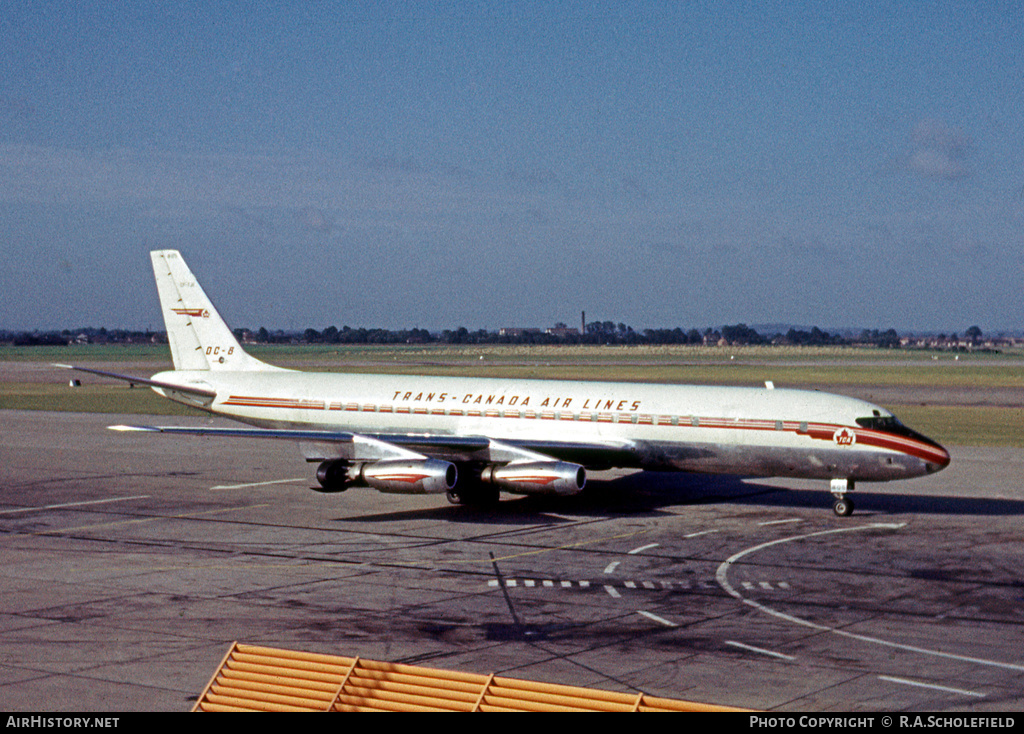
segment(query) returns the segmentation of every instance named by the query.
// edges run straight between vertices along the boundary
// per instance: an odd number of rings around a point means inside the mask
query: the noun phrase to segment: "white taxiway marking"
[[[743,597],[727,580],[729,568],[743,557],[767,548],[785,543],[826,535],[876,529],[899,529],[906,524],[873,524],[862,526],[842,528],[789,537],[757,545],[735,554],[720,565],[716,574],[716,580],[725,591],[745,604],[777,618],[802,626],[871,644],[947,659],[1024,672],[1024,665],[1000,662],[928,649],[859,634],[820,624],[775,610],[758,602]]]
[[[591,588],[591,581],[585,580],[522,579],[508,578],[510,579],[489,579],[486,584],[490,587],[498,587],[503,586],[508,588],[522,586],[526,588],[563,589],[577,589],[585,590]],[[618,588],[633,590],[662,591],[684,590],[703,588],[713,588],[710,582],[660,580],[656,581],[643,581],[625,580],[618,585],[610,584],[602,585],[607,590]],[[771,589],[770,583],[766,588]]]
[[[712,529],[708,530],[700,531],[684,535],[683,538],[693,538],[709,534],[713,534],[721,531]]]
[[[604,569],[603,573],[610,574],[614,573],[616,568],[620,565],[620,561],[616,561],[609,564]]]
[[[735,647],[780,659],[791,660],[796,659],[792,656],[748,645],[734,641],[726,641],[725,644]]]
[[[802,518],[792,518],[788,519],[762,522],[757,524],[759,526],[768,526],[786,524],[797,523],[802,522]]]
[[[93,505],[124,501],[129,501],[149,498],[148,494],[147,495],[134,496],[115,498],[87,501],[82,501],[44,506],[28,507],[0,511],[0,514],[13,514],[27,512],[46,510],[59,509],[71,507]]]
[[[277,480],[254,483],[248,483],[233,485],[218,485],[210,488],[211,491],[222,490],[228,490],[267,486],[281,484],[285,484],[304,481],[303,477],[290,479]]]
[[[606,585],[605,584],[604,589],[608,595],[614,598],[621,598],[621,596],[614,587]]]
[[[658,543],[650,543],[652,544],[645,545],[629,551],[627,554],[637,554],[641,553],[646,550],[657,547],[661,544]]]
[[[647,611],[639,610],[637,613],[644,617],[664,626],[673,628],[678,626],[677,624]]]
[[[879,676],[879,679],[900,684],[960,694],[968,696],[979,697],[986,697],[983,693],[932,684],[928,684],[916,681],[888,676]]]

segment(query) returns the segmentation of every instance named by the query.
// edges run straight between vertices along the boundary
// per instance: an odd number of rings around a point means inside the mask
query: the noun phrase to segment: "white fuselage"
[[[864,427],[856,419],[892,416],[888,411],[861,400],[826,393],[784,389],[599,382],[293,372],[172,371],[153,376],[155,380],[211,387],[218,396],[210,402],[161,389],[166,396],[245,423],[266,428],[344,430],[372,436],[411,435],[482,437],[529,447],[555,457],[592,467],[619,466],[747,475],[883,481],[918,476],[942,469],[950,460],[943,447],[911,431],[897,432]],[[449,460],[458,460],[457,450],[448,450]]]

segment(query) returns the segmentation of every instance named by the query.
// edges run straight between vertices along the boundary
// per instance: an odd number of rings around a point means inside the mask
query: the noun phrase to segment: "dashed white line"
[[[778,520],[772,521],[767,521],[756,524],[761,527],[785,524],[797,523],[802,522],[802,518],[791,518],[789,519]]]
[[[614,562],[610,563],[604,569],[603,573],[607,574],[611,574],[615,572],[616,569],[620,564],[619,560]]]
[[[606,584],[604,587],[603,587],[607,594],[613,598],[621,598],[621,596],[615,588]]]
[[[618,588],[636,591],[679,591],[684,592],[704,588],[715,588],[713,582],[687,581],[673,581],[665,580],[643,581],[625,580],[612,584],[603,584],[604,589]],[[491,578],[486,582],[489,587],[497,587],[502,586],[510,588],[515,587],[554,589],[573,589],[586,590],[591,588],[592,582],[588,580],[522,579],[510,578],[506,579]]]

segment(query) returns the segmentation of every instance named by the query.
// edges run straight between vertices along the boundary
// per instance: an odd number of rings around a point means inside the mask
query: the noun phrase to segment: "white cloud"
[[[972,172],[968,160],[973,148],[972,141],[962,130],[948,126],[944,121],[933,119],[925,119],[916,124],[912,133],[912,151],[909,161],[909,166],[912,171],[926,177],[952,180],[969,176]]]

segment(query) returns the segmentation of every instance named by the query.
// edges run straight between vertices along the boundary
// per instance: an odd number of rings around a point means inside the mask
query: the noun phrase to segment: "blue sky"
[[[579,2],[103,3],[1,2],[0,19],[0,328],[162,327],[146,252],[179,248],[231,325],[257,328],[544,326],[586,317],[646,327],[706,327],[741,322],[958,331],[977,323],[987,332],[1024,328],[1024,53],[1024,11],[1017,3]]]

